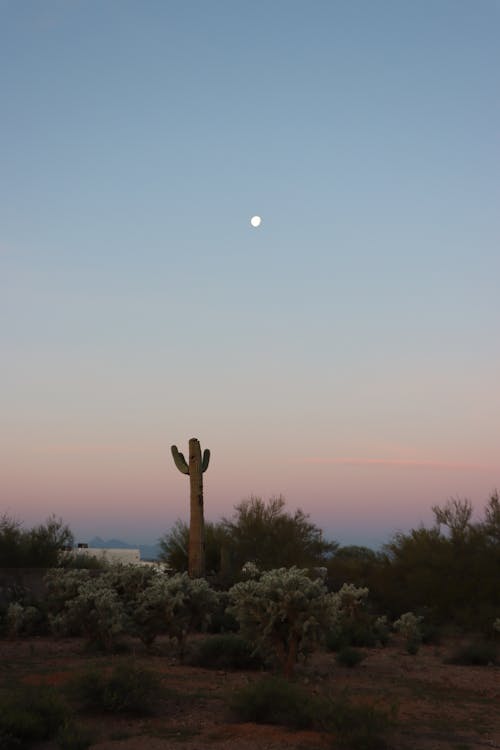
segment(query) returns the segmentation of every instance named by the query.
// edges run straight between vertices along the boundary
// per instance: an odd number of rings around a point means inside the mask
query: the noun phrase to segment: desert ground
[[[155,714],[146,717],[120,716],[81,710],[73,703],[79,722],[92,736],[92,750],[244,750],[316,750],[340,747],[334,735],[315,731],[294,731],[278,726],[238,723],[228,710],[227,697],[239,688],[262,678],[262,671],[228,671],[204,669],[179,663],[167,641],[160,638],[153,654],[134,642],[127,654],[103,655],[90,652],[79,638],[56,640],[47,636],[0,642],[0,687],[4,690],[16,683],[54,686],[72,702],[71,686],[75,677],[92,667],[102,670],[110,669],[122,660],[131,660],[158,673],[162,685],[169,690],[169,697],[162,700]],[[363,649],[365,659],[353,668],[338,666],[332,653],[317,652],[297,668],[295,680],[314,695],[346,693],[353,702],[375,704],[394,713],[394,724],[387,733],[387,747],[396,750],[473,750],[481,748],[500,748],[500,666],[457,666],[444,662],[457,642],[449,640],[438,645],[423,645],[416,655],[407,654],[401,641],[393,641],[385,648]],[[50,750],[58,746],[54,741],[36,744],[38,750]]]

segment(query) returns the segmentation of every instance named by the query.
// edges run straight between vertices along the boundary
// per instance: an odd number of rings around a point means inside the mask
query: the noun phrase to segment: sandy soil
[[[364,649],[366,659],[354,668],[338,667],[332,654],[318,653],[297,670],[296,680],[316,695],[337,694],[345,690],[352,700],[394,710],[396,714],[395,726],[388,735],[389,747],[395,750],[474,750],[478,748],[500,748],[500,666],[466,667],[447,664],[443,661],[457,643],[449,642],[440,646],[423,646],[416,656],[409,656],[398,642],[383,649]],[[160,643],[157,655],[150,655],[138,646],[133,656],[139,663],[158,672],[163,685],[175,691],[179,699],[171,699],[152,717],[136,718],[89,714],[79,715],[79,723],[87,728],[95,739],[93,750],[223,750],[319,750],[338,747],[333,736],[311,731],[295,732],[278,727],[236,723],[228,713],[227,696],[232,691],[262,677],[260,672],[222,672],[182,665],[172,656],[166,643]],[[17,681],[33,684],[50,684],[59,686],[64,691],[74,677],[92,665],[104,668],[130,656],[90,656],[79,639],[56,641],[49,637],[19,641],[0,641],[0,684],[4,687]],[[53,743],[43,743],[38,750],[50,750],[57,746]]]

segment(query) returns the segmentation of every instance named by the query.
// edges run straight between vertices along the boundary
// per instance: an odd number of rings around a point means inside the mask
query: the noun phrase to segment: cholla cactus
[[[247,578],[256,578],[260,575],[260,571],[258,567],[255,562],[251,561],[247,561],[241,568],[241,573]]]
[[[81,582],[75,595],[66,601],[64,607],[53,614],[49,614],[49,621],[52,631],[57,635],[66,635],[81,633],[91,642],[98,643],[104,648],[108,650],[112,649],[117,636],[125,630],[126,620],[123,604],[118,594],[109,584],[105,576],[98,578],[91,578]]]
[[[369,589],[358,587],[352,584],[344,583],[337,593],[340,601],[340,606],[342,613],[349,617],[354,618],[364,606],[369,593]]]
[[[402,634],[406,639],[406,647],[409,653],[416,654],[420,646],[422,639],[422,635],[420,626],[423,620],[423,616],[417,616],[412,612],[408,612],[401,615],[400,618],[393,623],[393,628]]]
[[[32,606],[24,606],[18,602],[9,603],[6,614],[6,627],[8,636],[14,638],[18,637],[24,634],[30,634],[39,619],[40,614],[37,608]]]
[[[239,622],[243,635],[255,644],[256,650],[268,650],[276,657],[285,675],[291,677],[299,654],[305,654],[314,648],[322,638],[325,631],[337,621],[339,609],[339,595],[329,593],[323,583],[318,580],[311,580],[307,571],[293,567],[288,569],[284,568],[263,572],[258,580],[254,579],[238,583],[230,589],[229,594],[231,605],[228,610]]]
[[[210,451],[205,448],[202,459],[200,444],[197,438],[190,438],[189,443],[189,463],[187,463],[182,453],[180,453],[175,445],[171,446],[171,450],[175,464],[179,471],[190,476],[190,521],[189,536],[188,569],[189,575],[193,578],[203,577],[205,573],[205,545],[204,522],[203,493],[203,482],[202,477],[208,466],[210,458]]]

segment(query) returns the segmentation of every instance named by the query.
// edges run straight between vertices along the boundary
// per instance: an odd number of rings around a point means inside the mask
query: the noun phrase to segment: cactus
[[[190,476],[190,516],[188,562],[188,568],[189,576],[193,578],[203,577],[205,573],[205,544],[203,498],[203,483],[202,476],[208,467],[211,452],[205,448],[202,458],[199,440],[193,437],[189,441],[189,463],[187,463],[182,453],[178,451],[177,446],[173,445],[171,451],[176,466],[180,472]]]

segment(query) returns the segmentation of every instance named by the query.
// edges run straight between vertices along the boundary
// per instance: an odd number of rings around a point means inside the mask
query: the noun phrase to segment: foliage
[[[66,601],[64,610],[57,615],[50,618],[52,628],[57,632],[72,632],[79,628],[88,641],[106,650],[112,650],[115,645],[117,637],[124,632],[126,623],[124,608],[118,594],[109,584],[107,579],[103,576],[90,579],[80,584],[77,595]]]
[[[493,641],[484,639],[485,640],[475,640],[459,647],[447,661],[452,664],[478,666],[487,666],[496,663],[498,650],[497,644]]]
[[[380,643],[386,641],[382,618],[375,618],[367,609],[368,588],[357,587],[352,584],[344,584],[337,593],[339,602],[337,619],[333,627],[329,629],[326,635],[326,645],[329,650],[338,651],[348,647],[373,647]]]
[[[23,529],[22,524],[18,521],[4,514],[0,518],[0,567],[15,568],[38,567],[52,567],[57,566],[61,551],[64,547],[73,544],[73,536],[68,526],[63,524],[63,521],[52,516],[47,519],[46,523],[36,526],[29,530]]]
[[[218,596],[204,579],[190,579],[186,573],[169,576],[148,567],[115,565],[98,575],[86,570],[68,570],[51,572],[47,577],[49,620],[53,633],[60,635],[84,634],[88,640],[108,650],[115,649],[117,637],[124,633],[139,637],[147,646],[151,646],[158,634],[164,633],[177,640],[182,654],[187,633],[208,623],[211,613],[217,606]]]
[[[242,567],[249,562],[254,562],[261,571],[281,567],[321,567],[338,545],[323,539],[321,530],[308,520],[308,516],[299,509],[292,515],[285,510],[285,501],[282,497],[272,498],[266,503],[259,498],[252,497],[235,506],[235,512],[230,519],[224,518],[219,523],[205,523],[205,548],[207,573],[218,580],[223,585],[229,585],[239,579]],[[187,571],[189,530],[185,522],[178,520],[169,532],[159,539],[161,551],[160,558],[176,571]]]
[[[383,555],[367,547],[355,545],[338,547],[327,562],[327,577],[329,588],[335,590],[341,587],[344,582],[348,582],[360,587],[366,587],[372,590],[378,579],[384,562]]]
[[[402,634],[405,639],[408,653],[415,654],[418,652],[422,639],[422,634],[421,625],[423,618],[422,616],[416,616],[412,611],[402,614],[400,618],[393,623],[393,628]]]
[[[181,658],[184,654],[185,642],[188,634],[207,625],[210,620],[211,612],[217,607],[217,594],[209,585],[206,580],[201,578],[191,579],[187,573],[180,573],[165,579],[164,585],[167,598],[173,603],[166,623],[166,633],[177,641]]]
[[[8,636],[14,638],[23,635],[30,635],[34,633],[41,618],[41,613],[36,607],[30,606],[24,606],[18,602],[11,602],[7,608],[5,619],[6,632]]]
[[[406,534],[398,533],[386,546],[383,566],[371,589],[381,607],[393,616],[406,609],[420,610],[426,608],[434,624],[448,623],[455,624],[464,629],[489,631],[493,620],[500,607],[500,589],[498,582],[500,575],[500,502],[496,490],[487,503],[482,520],[473,523],[471,503],[467,500],[450,499],[443,508],[434,507],[435,525],[430,529],[421,527]]]
[[[46,591],[46,597],[45,604],[47,609],[50,628],[55,635],[64,636],[79,635],[82,631],[81,622],[69,616],[68,608],[69,602],[78,596],[80,586],[89,581],[91,577],[89,570],[70,569],[66,570],[60,569],[55,569],[48,572],[45,577]]]
[[[393,718],[389,712],[371,704],[354,704],[345,693],[334,697],[313,697],[298,685],[277,677],[267,677],[244,687],[230,696],[229,703],[232,712],[239,721],[282,725],[297,729],[315,728],[335,735],[335,747],[353,750],[383,750],[387,747],[386,734],[393,722]]]
[[[232,587],[229,592],[231,604],[229,610],[239,622],[242,634],[264,653],[269,652],[276,658],[285,675],[290,678],[299,655],[308,653],[320,642],[326,629],[334,624],[338,616],[339,604],[339,595],[328,593],[323,583],[318,580],[311,580],[306,571],[294,567],[289,569],[283,568],[264,572],[260,578],[241,582]]]
[[[58,694],[52,689],[42,686],[22,686],[14,689],[6,696],[0,697],[0,738],[10,738],[8,742],[15,747],[15,740],[25,743],[29,743],[48,739],[54,736],[67,719],[68,715],[67,707]]]
[[[211,614],[210,621],[207,626],[207,632],[215,634],[218,633],[235,633],[240,629],[237,621],[233,615],[226,610],[229,604],[229,595],[227,591],[217,591],[217,603]]]
[[[350,750],[385,750],[388,746],[385,736],[392,723],[392,717],[388,712],[372,704],[355,704],[344,693],[339,696],[330,699],[323,727],[334,733],[336,737],[336,746]]]
[[[229,633],[222,635],[217,635],[206,638],[199,642],[190,656],[189,663],[200,667],[224,670],[240,670],[254,669],[263,663],[254,652],[252,645],[242,637],[234,633]]]
[[[236,719],[242,722],[248,722],[283,725],[296,729],[306,729],[313,726],[316,714],[316,704],[306,692],[296,684],[279,677],[268,676],[263,679],[252,683],[231,694],[229,701],[229,706]]]
[[[188,572],[189,526],[185,521],[178,519],[170,530],[161,537],[158,542],[160,548],[159,559],[165,562],[174,572]],[[205,535],[205,565],[208,577],[221,573],[222,561],[221,557],[226,544],[226,534],[220,523],[205,521],[204,525]]]
[[[309,516],[299,509],[292,514],[285,511],[285,500],[281,496],[270,499],[266,504],[261,498],[253,497],[238,504],[231,519],[223,518],[222,525],[228,537],[228,553],[233,570],[241,570],[244,564],[250,561],[255,563],[261,571],[293,566],[301,568],[322,566],[337,547],[336,543],[325,541],[321,530],[309,521]]]
[[[75,681],[74,686],[78,697],[86,708],[117,714],[147,715],[154,711],[161,693],[159,677],[157,673],[139,666],[132,662],[122,662],[114,667],[108,675],[102,671],[92,670],[82,675]]]

